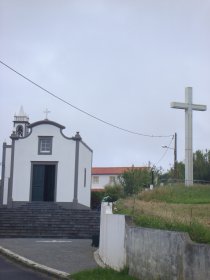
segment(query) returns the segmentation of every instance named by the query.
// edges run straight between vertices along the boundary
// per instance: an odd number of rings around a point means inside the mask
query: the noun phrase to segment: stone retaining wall
[[[187,233],[178,232],[154,229],[138,227],[134,226],[129,223],[124,215],[112,215],[111,206],[103,202],[101,216],[100,241],[99,254],[104,263],[113,268],[119,270],[125,266],[129,266],[129,274],[138,278],[138,279],[155,280],[205,280],[210,279],[210,245],[204,244],[200,244],[192,242]]]

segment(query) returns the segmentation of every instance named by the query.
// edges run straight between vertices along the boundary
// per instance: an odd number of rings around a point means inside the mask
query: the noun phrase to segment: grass
[[[126,269],[120,272],[118,272],[108,268],[102,269],[104,268],[98,268],[94,269],[85,271],[79,272],[70,276],[70,279],[77,280],[135,280],[137,279],[128,275],[128,270]]]
[[[136,225],[144,227],[155,228],[166,230],[179,231],[184,232],[188,232],[189,235],[192,240],[197,242],[200,243],[206,243],[210,244],[210,230],[201,224],[195,221],[189,224],[180,222],[175,220],[173,221],[165,219],[160,217],[152,216],[141,215],[141,216],[133,218]]]
[[[192,240],[201,243],[206,243],[210,244],[210,187],[204,186],[185,187],[181,186],[175,187],[162,187],[149,191],[142,192],[135,201],[135,205],[133,198],[129,198],[122,200],[117,203],[117,213],[121,213],[133,216],[135,224],[139,226],[170,230],[188,232]]]
[[[173,185],[175,186],[170,186],[157,188],[152,191],[152,192],[145,191],[140,194],[139,197],[140,200],[149,201],[157,201],[171,203],[193,204],[206,204],[210,203],[210,186],[199,186],[186,187],[183,185]]]

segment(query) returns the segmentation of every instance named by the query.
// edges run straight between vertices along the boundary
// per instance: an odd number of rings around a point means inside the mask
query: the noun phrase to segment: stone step
[[[99,212],[85,209],[66,209],[54,203],[50,203],[36,202],[37,203],[26,204],[16,208],[0,208],[0,237],[48,237],[79,238],[90,238],[94,235],[99,235],[100,214]]]
[[[5,214],[11,215],[15,215],[19,213],[20,214],[49,214],[53,215],[55,214],[60,215],[58,214],[63,215],[70,215],[74,216],[72,215],[83,216],[99,216],[99,214],[92,212],[77,213],[75,212],[58,211],[51,211],[50,209],[47,211],[43,211],[39,210],[35,211],[23,211],[7,212],[0,212],[0,216],[3,215],[7,215]]]
[[[0,229],[0,232],[7,231],[11,231],[9,230],[16,231],[14,230],[25,231],[58,231],[65,231],[63,230],[70,231],[86,231],[88,228],[88,232],[95,231],[99,229],[98,227],[93,227],[89,228],[85,227],[52,227],[40,227],[32,226],[28,226],[26,227],[12,227],[14,228],[9,227],[5,227]]]
[[[53,238],[71,238],[80,239],[84,238],[87,239],[91,239],[94,234],[95,236],[95,233],[91,235],[92,234],[73,232],[75,233],[69,232],[60,233],[46,232],[39,232],[41,233],[35,232],[21,232],[23,233],[15,232],[8,232],[4,233],[0,233],[0,237],[3,238],[24,238],[22,237],[29,238],[33,238],[37,237],[42,238],[48,238],[46,237]]]
[[[16,238],[29,237],[27,238],[38,237],[51,237],[67,238],[65,237],[71,238],[75,238],[79,239],[82,238],[91,239],[94,234],[93,235],[85,233],[81,233],[75,232],[76,233],[68,232],[61,233],[45,232],[24,232],[20,233],[10,232],[9,233],[5,233],[1,234],[0,232],[0,237],[3,238],[15,237]]]

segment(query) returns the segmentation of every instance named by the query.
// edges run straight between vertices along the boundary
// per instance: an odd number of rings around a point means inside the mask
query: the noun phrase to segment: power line
[[[169,144],[164,152],[161,157],[157,162],[155,165],[156,166],[161,162],[166,155],[168,151],[171,147],[170,147],[172,143],[172,142],[174,139],[174,134],[171,139]]]
[[[155,138],[172,137],[172,135],[155,135],[145,134],[127,129],[124,128],[106,121],[94,115],[87,112],[88,111],[83,110],[78,107],[67,101],[50,91],[41,86],[37,83],[28,78],[24,75],[19,72],[7,64],[0,60],[0,63],[15,73],[21,77],[34,85],[39,88],[46,93],[66,104],[77,110],[86,115],[103,123],[107,125],[117,129],[128,133],[133,134],[140,136]]]

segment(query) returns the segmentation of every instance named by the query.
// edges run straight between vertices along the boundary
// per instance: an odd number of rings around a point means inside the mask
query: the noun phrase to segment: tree
[[[116,184],[112,185],[109,185],[105,186],[105,195],[110,197],[112,202],[116,201],[123,196],[123,190],[122,185],[114,183]]]
[[[210,181],[210,151],[206,150],[205,152],[200,151],[202,150],[198,150],[194,153],[193,157],[193,161],[194,163],[193,168],[194,176],[194,180],[201,181]]]
[[[183,180],[184,182],[185,174],[185,166],[184,162],[180,161],[182,162],[177,162],[176,167],[176,179]]]
[[[125,195],[134,195],[141,191],[141,190],[147,186],[151,183],[151,168],[138,168],[132,167],[119,176],[119,180],[121,184],[123,187]]]
[[[210,151],[206,150],[205,151],[205,152],[198,150],[193,154],[193,167],[194,181],[197,181],[210,182]],[[184,181],[185,175],[185,166],[184,162],[180,161],[182,162],[177,162],[176,167],[176,179],[179,180]],[[166,180],[167,181],[171,179],[173,179],[174,169],[175,168],[171,168],[169,171],[164,174],[163,173],[162,179]]]
[[[161,178],[167,181],[168,180],[172,179],[173,180],[184,181],[185,175],[185,166],[184,162],[181,161],[176,163],[176,174],[174,171],[174,167],[171,168],[167,173],[163,174]],[[175,178],[174,176],[175,173]]]

